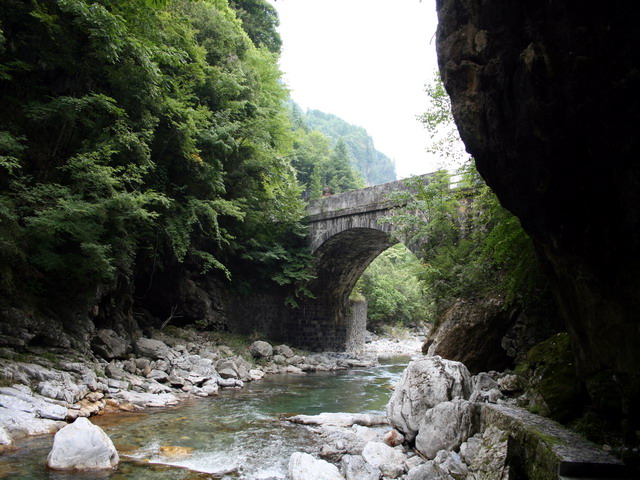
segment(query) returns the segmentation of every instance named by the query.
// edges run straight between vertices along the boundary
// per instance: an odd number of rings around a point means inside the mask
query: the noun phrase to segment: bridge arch
[[[299,346],[313,350],[329,350],[342,351],[355,342],[351,336],[359,334],[353,323],[363,323],[362,316],[366,317],[366,306],[356,308],[350,304],[349,295],[363,272],[377,256],[397,242],[392,236],[392,224],[381,221],[395,208],[402,205],[389,199],[389,193],[406,188],[406,181],[402,180],[332,196],[311,202],[308,208],[309,218],[309,247],[314,256],[315,279],[307,286],[316,298],[304,300],[297,311],[290,317],[288,329],[291,341]],[[428,182],[430,175],[424,175],[424,182]]]

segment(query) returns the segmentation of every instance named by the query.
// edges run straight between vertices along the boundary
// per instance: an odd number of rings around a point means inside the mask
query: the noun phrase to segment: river
[[[116,480],[125,479],[154,480],[244,479],[248,480],[285,479],[289,456],[296,451],[312,452],[320,446],[318,438],[309,428],[284,421],[283,417],[293,414],[317,414],[325,412],[382,413],[391,394],[390,387],[397,382],[410,358],[405,356],[381,359],[379,366],[338,372],[311,373],[306,375],[274,375],[246,385],[241,390],[224,390],[216,397],[191,399],[176,407],[132,413],[120,413],[91,418],[93,422],[101,426],[113,441],[120,454],[121,462],[117,471],[100,474],[63,473],[47,471],[46,458],[53,441],[53,436],[34,437],[18,442],[18,451],[0,456],[0,478],[22,479],[75,480],[101,479]],[[162,446],[174,446],[192,449],[191,454],[171,456],[160,452]]]

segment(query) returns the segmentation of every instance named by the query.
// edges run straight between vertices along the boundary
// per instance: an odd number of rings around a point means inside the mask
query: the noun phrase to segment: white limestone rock
[[[0,424],[3,424],[11,432],[17,432],[21,434],[30,436],[44,434],[53,433],[59,430],[66,423],[64,422],[40,418],[36,417],[35,412],[27,412],[0,407]]]
[[[351,431],[355,434],[365,442],[376,441],[379,436],[378,432],[374,429],[369,427],[355,424],[351,427]]]
[[[297,423],[309,425],[338,426],[336,427],[349,427],[353,425],[372,426],[388,424],[387,419],[379,415],[344,413],[340,412],[336,413],[325,412],[318,415],[298,415],[290,417],[287,420],[293,423]]]
[[[256,381],[261,380],[264,376],[265,375],[264,371],[257,369],[252,369],[248,371],[249,375],[249,380],[252,381]]]
[[[415,440],[415,449],[428,459],[434,459],[440,450],[449,450],[456,449],[471,436],[476,433],[478,426],[477,412],[474,404],[466,400],[459,399],[449,402],[443,402],[427,411],[419,427],[419,431]]]
[[[344,455],[341,460],[341,466],[346,480],[380,480],[382,473],[380,470],[364,460],[362,456],[358,455]]]
[[[345,480],[336,466],[326,461],[317,459],[306,453],[296,452],[291,455],[288,466],[288,472],[290,480]]]
[[[437,463],[432,460],[409,470],[406,480],[456,480],[445,471],[443,471]]]
[[[404,434],[407,441],[412,442],[416,436],[421,423],[426,412],[438,404],[456,399],[468,399],[472,392],[472,381],[468,370],[462,363],[453,361],[445,360],[438,356],[422,358],[409,363],[386,408],[387,415],[392,426]]]
[[[381,442],[368,442],[363,449],[362,456],[366,462],[379,469],[386,477],[393,478],[397,478],[405,472],[404,465],[407,459],[406,455],[400,451]]]
[[[12,445],[13,441],[13,439],[10,433],[7,429],[3,424],[0,424],[0,446],[8,446]]]
[[[100,427],[94,425],[86,418],[80,417],[56,433],[52,449],[48,456],[47,463],[48,467],[55,470],[99,470],[115,468],[119,462],[119,456],[111,440]]]
[[[130,403],[136,406],[144,408],[149,407],[157,407],[172,406],[179,403],[178,397],[171,393],[158,393],[158,394],[128,391],[123,390],[112,394],[112,398],[121,403]]]

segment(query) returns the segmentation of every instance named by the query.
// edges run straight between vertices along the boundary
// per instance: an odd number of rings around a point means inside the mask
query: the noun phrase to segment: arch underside
[[[314,253],[314,262],[316,277],[309,288],[316,297],[337,305],[347,302],[348,297],[360,276],[372,261],[381,253],[397,242],[389,233],[378,229],[368,228],[350,228],[334,235],[324,242]]]

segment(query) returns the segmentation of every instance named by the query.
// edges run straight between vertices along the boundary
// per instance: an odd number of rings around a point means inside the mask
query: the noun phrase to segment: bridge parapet
[[[307,208],[310,229],[309,234],[309,246],[312,254],[329,239],[342,232],[354,229],[370,229],[379,230],[389,234],[392,230],[391,225],[381,221],[394,208],[402,206],[402,202],[394,201],[389,198],[391,193],[409,189],[406,180],[400,180],[353,191],[329,196],[310,202]],[[428,174],[420,177],[426,183],[433,174]]]
[[[307,209],[310,221],[320,221],[325,219],[383,209],[388,209],[397,205],[388,198],[389,194],[396,191],[407,189],[406,180],[395,181],[354,191],[333,195],[309,202]]]

